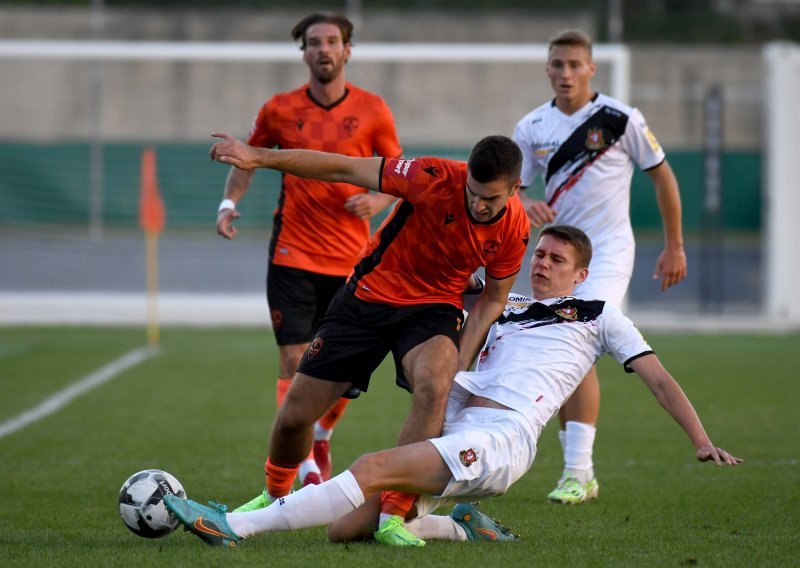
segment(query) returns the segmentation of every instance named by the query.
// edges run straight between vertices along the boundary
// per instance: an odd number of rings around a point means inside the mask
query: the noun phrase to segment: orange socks
[[[350,399],[345,398],[341,398],[319,419],[318,423],[324,430],[332,430],[337,422],[341,419],[348,404],[350,403]]]
[[[413,507],[418,497],[418,494],[413,494],[397,491],[384,491],[381,496],[381,514],[398,515],[404,520]]]
[[[265,464],[265,469],[267,489],[268,494],[274,498],[278,498],[288,495],[291,491],[299,467],[298,465],[290,466],[285,466],[273,463],[268,457]]]

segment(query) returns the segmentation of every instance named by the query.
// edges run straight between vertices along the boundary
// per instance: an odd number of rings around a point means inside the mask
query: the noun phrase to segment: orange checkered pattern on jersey
[[[294,91],[276,95],[262,107],[256,118],[248,142],[253,146],[308,149],[362,157],[378,156],[396,157],[402,154],[392,114],[388,106],[380,97],[348,84],[345,96],[331,106],[324,106],[313,100],[306,85]],[[274,218],[273,238],[270,248],[271,263],[334,276],[347,276],[351,271],[355,260],[369,238],[369,222],[356,218],[343,208],[348,197],[368,190],[348,184],[323,182],[284,175],[281,194]]]
[[[384,160],[381,179],[383,192],[401,197],[403,200],[372,238],[349,281],[356,286],[356,295],[363,300],[398,306],[431,303],[448,303],[461,308],[463,292],[472,273],[483,265],[491,278],[502,279],[516,274],[520,269],[529,234],[529,222],[517,196],[510,199],[502,215],[491,223],[485,224],[474,222],[469,214],[465,199],[466,163],[434,158]]]

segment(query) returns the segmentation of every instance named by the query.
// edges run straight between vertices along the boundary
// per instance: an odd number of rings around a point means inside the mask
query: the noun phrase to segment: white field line
[[[157,348],[146,346],[130,352],[54,394],[35,407],[7,421],[0,424],[0,438],[13,433],[58,411],[83,394],[103,384],[112,380],[130,368],[153,356],[158,352]]]

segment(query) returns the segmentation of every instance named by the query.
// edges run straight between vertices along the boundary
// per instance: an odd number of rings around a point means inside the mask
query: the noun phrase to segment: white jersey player
[[[374,536],[381,544],[423,546],[425,537],[458,540],[515,540],[511,532],[482,514],[474,505],[458,504],[448,517],[428,514],[446,502],[466,502],[503,493],[532,466],[541,429],[573,391],[594,361],[606,351],[643,379],[659,401],[685,431],[694,446],[697,460],[733,465],[743,461],[712,444],[690,402],[633,325],[618,309],[604,302],[577,299],[571,295],[575,285],[586,279],[592,244],[581,230],[567,226],[550,226],[541,231],[531,263],[532,298],[512,303],[492,328],[476,371],[458,373],[449,401],[444,430],[440,437],[362,456],[344,472],[319,486],[308,486],[258,511],[231,514],[169,495],[164,501],[186,528],[210,544],[231,546],[258,533],[302,528],[330,523],[328,537],[339,542],[372,536],[378,524],[381,491],[388,488],[420,492],[413,519],[406,523],[398,517],[391,526],[384,522]]]
[[[550,41],[547,72],[556,98],[525,115],[517,125],[513,137],[523,151],[522,187],[529,187],[539,175],[544,179],[545,200],[533,200],[521,192],[520,197],[534,226],[552,223],[576,226],[588,234],[594,249],[589,279],[575,288],[575,296],[590,299],[598,298],[617,306],[621,305],[633,273],[635,247],[629,212],[631,184],[634,166],[644,170],[653,181],[664,227],[665,247],[656,264],[654,278],[660,277],[662,291],[686,277],[686,265],[681,226],[681,205],[677,182],[662,149],[639,111],[610,97],[594,92],[589,83],[596,70],[591,53],[591,40],[582,32],[566,31]],[[596,370],[591,366],[585,379],[560,411],[561,430],[559,436],[564,450],[565,468],[557,487],[547,496],[551,501],[574,504],[596,497],[600,488],[594,475],[592,456],[596,422],[599,412],[599,385]]]

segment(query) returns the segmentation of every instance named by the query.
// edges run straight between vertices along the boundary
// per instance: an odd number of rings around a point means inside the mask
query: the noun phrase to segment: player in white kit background
[[[532,466],[540,433],[601,354],[609,353],[630,372],[637,372],[661,405],[687,433],[698,460],[733,465],[743,462],[712,443],[689,400],[629,319],[617,307],[600,300],[588,300],[571,296],[575,286],[586,280],[592,252],[590,240],[577,227],[553,226],[541,230],[531,263],[530,276],[533,298],[515,297],[491,329],[474,372],[458,372],[450,397],[442,437],[361,456],[348,470],[319,486],[308,486],[258,511],[232,514],[169,495],[164,501],[189,530],[210,544],[231,546],[255,534],[329,524],[329,537],[336,542],[370,537],[378,525],[381,489],[401,489],[422,493],[405,528],[415,537],[460,540],[515,540],[509,532],[471,505],[457,505],[449,516],[429,515],[436,508],[450,502],[464,502],[502,494]]]
[[[533,226],[555,223],[575,226],[587,232],[594,250],[589,279],[576,287],[575,296],[601,300],[620,307],[633,273],[635,246],[629,211],[631,184],[634,167],[639,167],[652,179],[664,229],[665,246],[657,261],[653,277],[660,278],[662,292],[686,277],[686,262],[681,224],[681,203],[677,181],[658,142],[639,111],[592,89],[591,80],[595,72],[590,38],[581,32],[572,30],[561,33],[550,42],[546,71],[556,97],[523,117],[517,125],[513,137],[523,152],[523,189],[532,185],[537,176],[544,178],[545,200],[532,199],[521,190],[520,197]],[[561,429],[559,435],[565,458],[565,468],[557,487],[547,497],[554,502],[577,504],[597,496],[599,488],[594,472],[592,454],[599,409],[600,393],[597,372],[592,365],[585,379],[560,412]]]

